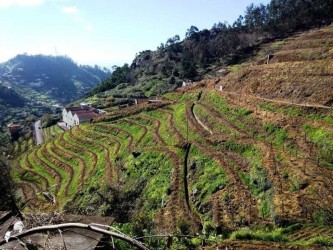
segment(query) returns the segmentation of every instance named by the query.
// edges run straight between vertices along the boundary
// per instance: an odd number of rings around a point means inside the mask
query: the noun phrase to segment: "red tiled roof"
[[[98,115],[99,114],[95,113],[93,109],[89,108],[90,109],[79,107],[68,107],[70,108],[65,108],[67,112],[71,111],[71,112],[74,117],[76,114],[80,121],[89,120]]]
[[[82,107],[68,107],[64,109],[68,112],[71,111],[83,110]]]
[[[95,117],[96,116],[98,115],[92,111],[87,112],[83,113],[84,112],[78,113],[74,113],[78,116],[79,120],[89,120]]]

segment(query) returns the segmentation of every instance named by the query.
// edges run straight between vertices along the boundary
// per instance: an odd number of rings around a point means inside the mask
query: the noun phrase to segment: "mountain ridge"
[[[102,80],[111,75],[110,70],[96,66],[92,67],[87,65],[78,65],[71,59],[65,56],[56,56],[34,55],[21,54],[0,65],[0,105],[2,112],[0,116],[0,134],[1,140],[0,145],[5,147],[10,139],[7,134],[7,125],[12,122],[19,123],[26,130],[30,129],[25,126],[30,122],[42,117],[46,113],[53,114],[60,107],[74,100],[84,97],[89,90]]]
[[[14,82],[19,86],[29,87],[39,92],[48,94],[62,104],[65,104],[82,97],[91,88],[102,80],[111,75],[111,72],[105,68],[93,67],[86,65],[77,65],[71,58],[64,56],[58,56],[32,55],[22,54],[15,57],[0,65],[0,69],[1,79],[4,81]]]

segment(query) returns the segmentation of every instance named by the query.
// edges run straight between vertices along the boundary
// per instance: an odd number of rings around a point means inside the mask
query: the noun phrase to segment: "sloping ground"
[[[324,89],[332,78],[331,52],[319,58],[317,52],[326,47],[331,49],[332,27],[325,30],[319,30],[282,41],[268,48],[276,47],[273,58],[266,64],[259,64],[265,57],[260,52],[256,58],[256,64],[220,79],[206,80],[164,96],[165,100],[158,103],[136,105],[99,117],[91,124],[81,125],[65,132],[49,130],[50,138],[46,143],[26,151],[14,146],[16,152],[23,152],[12,175],[20,186],[19,192],[28,209],[45,211],[62,210],[89,215],[114,216],[119,223],[130,222],[136,235],[177,232],[183,235],[200,232],[203,227],[205,234],[228,235],[228,230],[235,231],[246,226],[256,230],[265,229],[264,236],[259,234],[235,240],[258,240],[284,242],[276,245],[276,249],[300,249],[315,244],[333,246],[333,231],[327,225],[333,222],[333,113],[328,105],[333,97],[332,88]],[[315,59],[307,60],[294,54],[296,50],[305,50],[318,44],[318,49],[313,49]],[[300,230],[271,231],[272,226],[284,227],[298,222],[304,225]],[[252,243],[241,243],[237,241],[221,246],[233,249],[247,249]],[[269,243],[255,243],[258,249],[268,249]],[[51,203],[43,191],[55,197],[55,204]],[[224,91],[216,90],[220,85],[224,86]],[[253,83],[258,85],[255,92]],[[323,62],[329,66],[323,68]],[[298,245],[284,245],[291,243]]]
[[[224,86],[226,91],[251,94],[258,96],[272,99],[287,100],[291,102],[307,104],[316,104],[325,105],[331,107],[333,103],[333,25],[326,28],[311,31],[268,45],[264,45],[255,58],[239,66],[240,69],[233,73],[222,79],[218,84]],[[268,54],[270,58],[268,61]]]
[[[330,110],[272,103],[247,95],[238,95],[201,88],[165,95],[171,101],[166,105],[149,109],[149,105],[124,110],[123,116],[118,112],[110,114],[90,125],[82,125],[60,134],[55,133],[48,142],[24,153],[20,159],[14,175],[21,188],[23,200],[30,200],[27,206],[31,209],[41,209],[45,211],[65,209],[85,214],[115,215],[120,222],[130,221],[133,215],[143,213],[155,222],[155,230],[162,232],[171,232],[187,224],[194,232],[208,225],[218,231],[224,228],[236,229],[240,227],[267,224],[285,225],[296,222],[315,222],[325,224],[332,220],[333,212],[332,158],[333,144],[332,114]],[[56,197],[56,204],[51,203],[40,193],[46,191]],[[292,235],[290,239],[298,240]],[[332,236],[332,231],[326,231]]]

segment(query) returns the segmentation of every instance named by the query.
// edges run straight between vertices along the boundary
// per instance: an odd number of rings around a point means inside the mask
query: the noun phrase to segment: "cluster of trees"
[[[51,114],[46,114],[42,116],[41,121],[41,126],[42,128],[46,128],[54,125],[58,123],[56,122],[59,122],[61,118],[61,114],[55,114],[57,115]]]
[[[7,105],[15,107],[20,107],[24,106],[25,102],[25,99],[14,91],[13,89],[10,89],[4,86],[0,86],[0,104]]]
[[[118,85],[122,83],[124,83],[131,82],[130,75],[130,68],[128,64],[124,64],[122,67],[114,66],[112,68],[113,71],[111,77],[105,80],[104,80],[91,91],[90,94],[95,94],[106,91],[106,90],[114,88]]]
[[[333,1],[331,0],[273,0],[266,6],[261,4],[257,6],[251,4],[247,9],[244,18],[240,17],[243,22],[241,21],[234,25],[235,27],[240,28],[245,27],[248,31],[267,32],[277,35],[285,34],[299,30],[306,29],[325,24],[330,24],[333,19]]]
[[[256,5],[252,4],[247,7],[244,16],[240,16],[232,25],[225,23],[214,24],[210,30],[206,29],[200,31],[197,27],[191,26],[186,32],[184,41],[180,41],[179,35],[169,38],[165,43],[158,46],[156,52],[146,51],[139,53],[129,69],[127,65],[117,68],[113,73],[115,76],[101,83],[92,93],[109,89],[122,82],[137,83],[142,75],[153,75],[162,74],[163,77],[170,77],[169,83],[175,83],[175,79],[194,78],[201,72],[205,72],[205,70],[210,64],[227,63],[231,59],[235,59],[235,54],[250,48],[268,39],[281,38],[300,30],[304,30],[319,26],[330,24],[333,19],[333,0],[272,0],[267,6],[262,4]]]

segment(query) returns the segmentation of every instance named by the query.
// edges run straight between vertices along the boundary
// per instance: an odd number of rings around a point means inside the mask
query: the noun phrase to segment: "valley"
[[[315,28],[300,18],[291,29],[287,22],[273,28],[266,24],[252,26],[247,22],[232,25],[219,24],[208,30],[199,31],[192,25],[182,42],[177,35],[154,51],[145,50],[137,54],[131,65],[114,68],[111,76],[103,69],[73,66],[78,72],[64,80],[65,69],[57,71],[56,80],[62,83],[55,90],[44,79],[52,74],[42,75],[34,74],[39,80],[20,81],[24,71],[15,60],[6,65],[2,65],[4,89],[0,104],[9,108],[11,97],[17,98],[18,109],[35,107],[30,101],[44,99],[45,103],[40,103],[45,113],[52,113],[52,102],[73,107],[72,118],[77,105],[83,101],[90,112],[89,106],[107,111],[92,116],[83,123],[74,121],[68,128],[56,124],[50,114],[35,126],[42,131],[43,142],[36,144],[36,137],[31,129],[17,140],[11,141],[4,155],[10,166],[13,191],[18,209],[25,215],[44,214],[60,216],[74,214],[87,218],[106,218],[113,226],[104,225],[108,230],[123,233],[139,248],[162,249],[327,249],[333,247],[333,82],[333,25],[324,25],[316,19]],[[135,249],[112,237],[107,239],[107,246],[112,249]],[[22,115],[28,124],[37,120]],[[86,85],[80,77],[79,72],[88,77]],[[269,9],[274,13],[274,4],[281,3],[273,0]],[[33,109],[25,115],[39,116]],[[16,69],[15,84],[9,84]],[[88,89],[90,94],[79,100]],[[23,92],[35,93],[28,98]],[[68,58],[58,58],[70,64]],[[284,27],[289,27],[289,31],[280,31]],[[56,58],[38,58],[52,61]],[[73,91],[78,96],[70,96]],[[246,11],[251,14],[250,6]]]
[[[1,137],[0,147],[2,151],[10,140],[7,134],[7,125],[13,122],[25,127],[24,131],[22,135],[27,137],[31,136],[28,128],[30,123],[46,114],[57,114],[65,104],[78,99],[84,97],[87,92],[103,79],[107,78],[110,74],[109,69],[82,65],[78,65],[68,57],[57,56],[59,57],[38,55],[32,56],[24,54],[25,55],[19,55],[4,63],[0,64],[0,105],[2,112],[0,116],[0,139]]]

